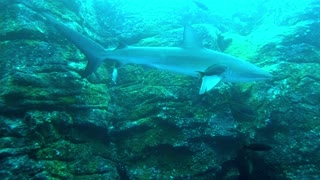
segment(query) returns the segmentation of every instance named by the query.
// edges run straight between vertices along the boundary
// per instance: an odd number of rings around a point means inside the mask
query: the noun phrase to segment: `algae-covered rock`
[[[1,178],[34,179],[215,179],[217,174],[225,171],[227,178],[239,175],[234,159],[242,159],[244,164],[252,163],[253,174],[261,170],[273,178],[299,179],[317,177],[319,156],[316,152],[319,148],[319,87],[319,40],[318,4],[305,1],[294,4],[286,9],[275,9],[270,2],[252,2],[244,14],[232,10],[225,12],[208,4],[208,10],[204,11],[192,1],[181,1],[169,3],[164,1],[88,1],[82,0],[66,1],[1,1],[0,9],[7,9],[0,12],[0,84],[0,144]],[[266,81],[247,84],[221,83],[206,95],[198,95],[201,79],[189,77],[138,65],[123,65],[118,68],[117,84],[112,83],[111,76],[114,64],[108,61],[99,67],[96,75],[92,75],[85,80],[80,77],[87,63],[84,55],[41,17],[41,12],[49,12],[69,27],[91,38],[107,48],[116,46],[119,40],[140,46],[180,46],[183,35],[183,26],[191,23],[203,41],[204,47],[224,52],[247,60],[272,73],[274,78]],[[244,159],[241,155],[244,145],[252,142],[266,143],[272,146],[272,151],[259,154],[249,151]],[[248,10],[255,5],[261,12]],[[269,12],[262,12],[263,9],[274,10]],[[287,2],[278,2],[281,6]],[[230,161],[229,166],[223,166]],[[300,8],[291,12],[296,7]]]
[[[11,17],[3,20],[1,26],[7,28],[0,32],[3,33],[0,47],[3,53],[1,59],[1,68],[3,73],[1,75],[1,81],[3,89],[1,92],[2,100],[1,106],[2,111],[13,110],[24,111],[30,109],[52,109],[75,108],[84,107],[88,105],[107,105],[110,98],[104,84],[92,86],[84,80],[81,80],[79,75],[87,62],[78,62],[82,57],[77,50],[71,47],[69,50],[64,49],[62,44],[54,44],[54,40],[48,43],[49,39],[45,36],[43,23],[33,16],[36,12],[28,6],[14,3],[7,8],[15,13],[24,12],[24,16],[11,15],[9,10],[6,15]],[[27,34],[20,32],[21,28],[29,28]],[[17,40],[10,38],[12,33],[16,33],[20,36],[13,35]],[[96,94],[96,97],[89,94]],[[27,17],[22,20],[23,16]],[[10,24],[10,26],[5,24],[6,23]]]

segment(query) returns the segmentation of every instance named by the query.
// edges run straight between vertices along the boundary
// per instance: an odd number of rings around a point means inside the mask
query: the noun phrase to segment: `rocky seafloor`
[[[35,1],[3,0],[0,4],[0,148],[0,179],[212,179],[231,178],[238,175],[236,165],[230,167],[223,177],[217,175],[226,161],[239,158],[239,151],[243,145],[253,143],[264,143],[271,146],[272,150],[265,152],[257,152],[249,151],[244,155],[253,166],[252,177],[258,179],[320,179],[320,91],[320,33],[320,3],[316,1],[306,1],[289,6],[282,4],[282,9],[269,7],[267,2],[261,7],[271,11],[259,12],[249,12],[241,16],[223,16],[218,12],[214,13],[195,5],[192,1],[168,4],[161,1],[126,1],[64,0],[58,1],[48,0]],[[120,40],[132,44],[144,46],[178,46],[182,38],[183,24],[190,20],[205,42],[203,46],[246,59],[272,73],[273,78],[266,81],[244,84],[223,83],[213,90],[202,96],[198,95],[201,80],[137,65],[125,65],[120,68],[117,84],[111,82],[112,64],[103,64],[97,71],[98,76],[93,75],[84,80],[80,75],[87,62],[85,56],[52,27],[44,22],[38,11],[44,11],[52,13],[68,26],[95,40],[107,48],[115,47]]]

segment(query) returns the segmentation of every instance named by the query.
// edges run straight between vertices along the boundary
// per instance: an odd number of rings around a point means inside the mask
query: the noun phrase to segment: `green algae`
[[[38,60],[42,67],[44,62],[65,62],[59,67],[48,66],[41,69],[33,69],[33,72],[41,72],[34,76],[24,75],[27,79],[1,81],[3,88],[8,87],[0,94],[6,106],[16,107],[22,105],[27,108],[42,110],[41,114],[34,112],[30,113],[36,122],[28,124],[35,132],[29,137],[42,143],[43,148],[36,153],[37,160],[43,160],[47,171],[55,179],[104,178],[96,170],[101,162],[114,166],[114,163],[102,161],[98,158],[89,160],[96,155],[119,162],[124,162],[132,174],[141,179],[156,178],[169,179],[184,174],[188,175],[203,171],[219,164],[218,158],[222,156],[213,148],[208,148],[202,143],[196,144],[187,138],[201,137],[205,134],[212,136],[217,136],[225,124],[218,126],[224,121],[217,121],[216,117],[225,112],[232,111],[234,117],[238,122],[233,130],[248,134],[251,139],[260,138],[256,131],[279,121],[286,131],[281,130],[279,125],[272,137],[279,144],[292,137],[300,139],[287,133],[292,126],[298,132],[307,132],[303,135],[308,135],[311,130],[317,131],[318,114],[317,107],[319,100],[318,94],[319,84],[317,49],[302,51],[303,56],[296,56],[294,60],[280,57],[281,53],[287,54],[285,50],[300,48],[301,46],[291,46],[287,49],[283,47],[299,40],[294,34],[300,35],[303,28],[299,30],[285,26],[271,28],[270,23],[246,36],[231,34],[224,34],[234,40],[226,52],[256,63],[274,73],[274,79],[266,82],[259,82],[252,84],[226,85],[232,89],[218,87],[202,98],[197,95],[200,82],[189,78],[139,66],[129,66],[119,69],[119,83],[115,86],[108,85],[110,74],[104,66],[99,67],[98,73],[105,77],[100,81],[79,79],[80,74],[86,63],[83,55],[71,45],[63,45],[55,49],[53,57],[63,61],[50,61],[49,56],[40,55],[46,48],[33,54],[46,58]],[[134,27],[130,26],[130,30],[141,34],[137,37],[154,36],[139,42],[146,45],[176,45],[175,34],[158,36],[153,35],[176,26],[169,23],[159,28],[149,28],[155,26],[157,21],[146,20]],[[50,9],[67,21],[83,19],[65,9],[62,2],[51,2]],[[21,33],[21,37],[44,31],[41,27],[30,30],[20,28],[14,22],[12,28],[17,28],[17,32],[10,34]],[[31,64],[28,68],[19,68],[23,70],[35,67],[23,53],[15,58],[22,61],[18,65]],[[65,115],[47,112],[40,107],[61,107],[58,112],[67,111]],[[27,41],[19,46],[35,49],[42,43],[35,41]],[[13,54],[5,50],[15,46],[6,41],[0,45],[3,54]],[[65,108],[73,105],[86,106],[86,111],[71,111]],[[88,7],[81,7],[83,17],[88,12],[95,12]],[[51,39],[53,43],[63,44],[67,41]],[[111,105],[117,106],[111,115],[108,111]],[[302,151],[307,153],[307,146],[301,146]],[[210,31],[209,38],[214,39],[215,34]],[[204,148],[191,151],[195,146]],[[96,20],[88,15],[84,19]],[[282,150],[276,149],[275,153],[281,154]],[[95,28],[89,27],[84,31],[90,31]],[[154,16],[154,14],[145,13],[145,16]],[[289,22],[296,24],[297,18]],[[100,38],[89,32],[91,37]],[[145,29],[155,29],[144,33]],[[125,27],[117,33],[122,34]],[[87,26],[88,22],[84,22],[82,26]],[[314,46],[303,46],[308,49]],[[300,113],[292,113],[298,109]],[[145,23],[149,24],[140,29]],[[130,21],[129,25],[137,21]],[[206,43],[211,47],[215,45]],[[17,67],[13,63],[11,67]],[[228,115],[222,116],[227,119]]]
[[[44,165],[46,168],[47,169],[51,171],[49,173],[52,177],[52,179],[70,178],[72,177],[72,174],[68,173],[68,166],[65,162],[57,161],[44,161]]]

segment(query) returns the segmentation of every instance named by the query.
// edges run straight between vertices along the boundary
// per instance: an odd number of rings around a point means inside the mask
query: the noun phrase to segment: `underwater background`
[[[320,0],[228,0],[222,1],[204,0],[0,0],[0,179],[32,179],[36,180],[55,179],[179,179],[320,179],[320,36]],[[201,79],[133,64],[121,66],[118,70],[117,84],[112,81],[113,63],[104,63],[97,71],[97,76],[92,75],[85,79],[80,77],[87,63],[86,57],[58,31],[43,20],[39,12],[51,13],[67,26],[92,39],[107,48],[116,48],[119,42],[137,46],[177,46],[181,44],[184,25],[191,23],[203,40],[204,47],[239,57],[259,66],[273,75],[273,79],[251,83],[222,83],[204,95],[198,95]]]

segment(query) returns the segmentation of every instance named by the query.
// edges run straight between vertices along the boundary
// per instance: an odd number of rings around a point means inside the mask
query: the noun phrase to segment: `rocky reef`
[[[253,178],[264,179],[318,179],[320,172],[319,164],[320,132],[320,57],[319,30],[320,24],[320,4],[312,1],[305,1],[287,6],[282,3],[282,9],[273,9],[267,2],[259,4],[261,9],[268,9],[264,12],[249,12],[245,14],[223,14],[200,8],[192,1],[169,4],[159,0],[153,2],[137,1],[123,1],[65,0],[57,1],[45,0],[37,1],[5,0],[0,3],[0,83],[0,145],[1,179],[214,179],[218,179],[218,172],[225,171],[223,178],[238,176],[239,165],[222,166],[234,159],[241,162],[251,163],[254,168],[251,174]],[[105,63],[98,69],[97,74],[82,80],[80,75],[87,62],[85,56],[51,26],[45,23],[39,12],[51,12],[68,26],[95,40],[107,48],[116,47],[119,41],[142,46],[179,46],[182,37],[183,25],[190,20],[204,41],[204,46],[245,59],[265,69],[273,74],[273,78],[266,81],[247,84],[222,83],[212,91],[202,96],[197,95],[202,80],[137,65],[126,65],[119,68],[119,76],[116,85],[111,80],[113,64]],[[271,146],[272,150],[265,152],[256,152],[248,150],[243,154],[243,146],[252,143],[265,143]]]

